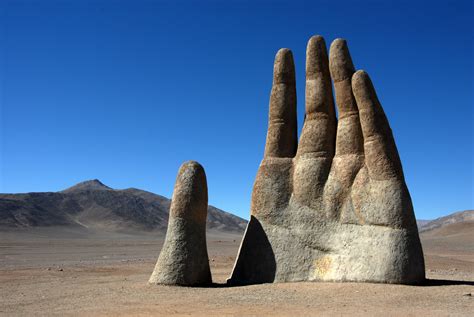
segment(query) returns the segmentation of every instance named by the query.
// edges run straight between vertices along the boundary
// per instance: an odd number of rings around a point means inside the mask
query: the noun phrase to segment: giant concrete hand
[[[292,54],[289,49],[281,49],[276,55],[270,103],[268,130],[264,158],[259,168],[253,189],[250,220],[229,282],[233,284],[296,281],[358,281],[396,283],[419,283],[425,278],[423,257],[411,200],[404,178],[400,160],[389,124],[367,73],[355,70],[345,41],[337,38],[331,45],[329,62],[324,39],[318,35],[309,40],[306,55],[306,115],[300,139],[297,144],[295,71]],[[334,84],[338,115],[336,120],[331,79]]]

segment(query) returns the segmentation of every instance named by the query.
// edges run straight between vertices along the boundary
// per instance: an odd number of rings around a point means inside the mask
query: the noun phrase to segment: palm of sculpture
[[[281,49],[275,59],[273,84],[270,99],[269,123],[264,158],[259,168],[252,193],[251,219],[245,234],[233,272],[229,282],[236,284],[313,280],[340,281],[366,281],[396,283],[416,283],[424,280],[424,262],[410,196],[406,186],[400,161],[390,127],[368,75],[362,71],[355,72],[345,40],[337,39],[331,45],[329,62],[323,37],[315,36],[308,42],[306,66],[306,116],[299,143],[297,144],[295,72],[291,50]],[[334,83],[338,114],[336,121],[332,90],[331,77]]]

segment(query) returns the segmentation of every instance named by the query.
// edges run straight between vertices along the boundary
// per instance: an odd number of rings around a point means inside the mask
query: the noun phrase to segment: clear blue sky
[[[207,172],[210,204],[248,218],[252,184],[263,153],[267,124],[268,99],[271,86],[274,55],[280,47],[293,49],[297,71],[300,128],[303,120],[305,47],[312,34],[324,35],[328,44],[337,37],[347,38],[356,68],[366,69],[371,76],[392,126],[418,218],[434,218],[454,211],[473,208],[474,151],[473,146],[473,10],[471,1],[429,1],[425,2],[375,1],[312,1],[311,5],[295,1],[280,2],[260,1],[165,2],[155,1],[42,1],[1,0],[1,39],[0,43],[1,159],[0,192],[58,191],[83,180],[97,178],[113,188],[137,187],[170,197],[177,171],[182,162],[191,159],[202,162]]]

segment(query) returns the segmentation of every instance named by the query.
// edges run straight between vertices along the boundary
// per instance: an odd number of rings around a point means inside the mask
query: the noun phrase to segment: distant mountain
[[[474,222],[474,210],[464,210],[466,211],[461,211],[453,213],[449,215],[435,219],[426,223],[418,223],[420,232],[428,231],[447,226],[452,224],[463,223]]]
[[[111,190],[113,189],[105,185],[100,181],[97,179],[93,179],[95,180],[90,180],[82,182],[79,183],[60,192],[65,193],[70,193],[87,190]]]
[[[112,189],[96,179],[82,182],[60,192],[47,192],[16,194],[0,194],[0,227],[33,227],[56,226],[79,226],[96,229],[115,230],[163,230],[167,227],[169,207],[172,201],[168,198],[138,189],[132,188],[121,190]],[[242,232],[245,228],[247,222],[243,219],[209,205],[208,212],[208,229],[229,232]]]
[[[468,267],[473,267],[472,256],[474,253],[474,210],[465,210],[467,211],[457,212],[447,216],[439,218],[430,222],[424,226],[420,233],[420,236],[425,254],[431,254],[431,257],[435,256],[439,261],[446,257],[452,257],[456,258],[456,265]]]
[[[421,230],[422,227],[431,221],[432,220],[428,220],[418,219],[416,221],[418,229],[419,230]]]

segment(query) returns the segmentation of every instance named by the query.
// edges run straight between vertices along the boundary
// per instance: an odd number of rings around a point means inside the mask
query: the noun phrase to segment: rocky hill
[[[164,230],[167,225],[169,208],[172,201],[168,198],[138,189],[132,188],[121,190],[115,190],[105,185],[98,180],[90,180],[78,184],[60,192],[48,192],[17,194],[0,194],[0,227],[24,227],[67,226],[80,226],[88,228],[108,230]],[[246,221],[238,217],[209,205],[207,229],[229,232],[241,232],[245,229]]]
[[[466,211],[461,211],[453,213],[443,217],[441,217],[431,221],[422,220],[418,223],[420,232],[428,231],[447,226],[453,224],[474,222],[474,210],[464,210]]]
[[[420,235],[425,253],[425,256],[428,256],[428,265],[438,262],[437,267],[442,267],[441,264],[446,262],[448,257],[456,259],[455,266],[462,269],[472,270],[474,266],[474,210],[465,210],[467,211],[457,212],[444,217],[439,218],[428,223],[421,230]]]

